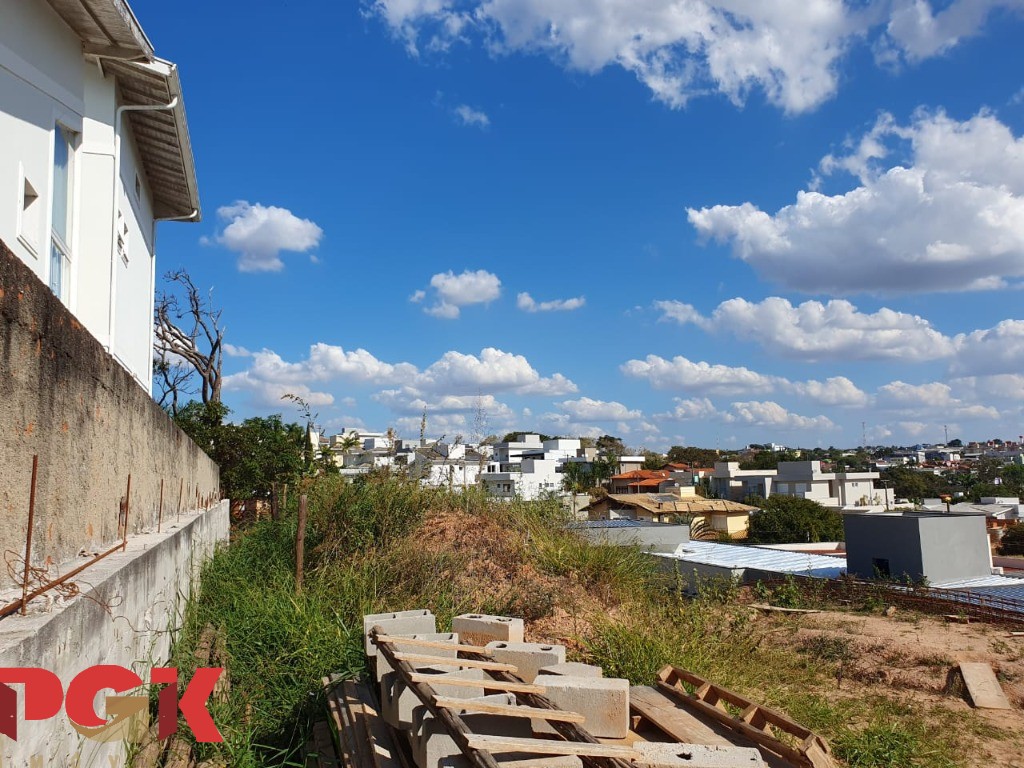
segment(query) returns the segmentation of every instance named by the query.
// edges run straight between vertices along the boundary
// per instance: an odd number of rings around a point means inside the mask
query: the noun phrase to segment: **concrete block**
[[[523,619],[517,618],[476,614],[463,614],[452,619],[452,631],[458,633],[464,643],[483,645],[492,641],[523,642],[525,630]]]
[[[452,759],[462,757],[461,751],[443,724],[429,713],[425,707],[417,707],[413,717],[411,744],[415,761],[419,768],[437,768],[451,765]],[[462,712],[461,717],[473,733],[522,738],[529,738],[531,734],[530,719],[482,713]],[[515,696],[511,694],[497,694],[473,699],[490,703],[515,705]]]
[[[580,713],[586,718],[582,726],[595,737],[617,739],[626,737],[629,730],[629,681],[624,679],[546,675],[541,682],[546,688],[545,696],[561,709]],[[534,720],[534,731],[540,734],[556,733],[546,721]]]
[[[564,646],[558,645],[531,643],[497,641],[487,643],[486,648],[493,652],[493,660],[514,665],[518,668],[518,676],[528,683],[533,682],[541,668],[565,662],[566,650]]]
[[[555,664],[544,667],[539,670],[539,675],[551,675],[599,678],[603,677],[603,670],[600,666],[592,665],[576,662],[564,662],[566,663]]]
[[[757,749],[734,746],[725,746],[679,743],[639,742],[631,746],[641,755],[634,763],[637,768],[676,768],[682,766],[690,768],[762,768],[766,765]]]
[[[380,680],[380,693],[382,716],[393,728],[408,729],[412,727],[413,710],[422,703],[414,692],[410,690],[400,678],[397,672],[389,672]],[[478,669],[462,669],[446,666],[433,666],[416,670],[423,674],[437,676],[437,683],[430,682],[437,695],[455,698],[471,698],[484,696],[484,689],[480,687],[446,686],[442,683],[446,679],[456,678],[471,680],[485,680],[485,673]]]
[[[365,651],[368,656],[375,656],[377,652],[376,646],[371,643],[369,636],[371,630],[375,625],[379,625],[389,634],[413,634],[424,633],[429,634],[436,633],[436,620],[430,610],[422,609],[380,614],[363,615],[363,624]]]
[[[583,764],[579,757],[573,755],[551,756],[544,756],[531,753],[492,753],[497,763],[505,768],[582,768]],[[435,768],[472,768],[469,762],[461,753],[441,760]]]
[[[457,652],[454,648],[450,650],[409,645],[398,642],[394,647],[399,652],[448,658],[457,658]],[[411,639],[416,639],[447,643],[454,645],[459,643],[459,636],[455,633],[422,633],[418,634],[402,635]],[[387,659],[381,654],[377,654],[376,661],[376,668],[377,682],[379,683],[383,675],[394,671]],[[413,667],[425,666],[421,664],[412,663]]]

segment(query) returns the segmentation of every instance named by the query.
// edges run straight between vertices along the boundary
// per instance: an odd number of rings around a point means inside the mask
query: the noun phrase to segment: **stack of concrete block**
[[[376,646],[371,642],[370,633],[374,626],[379,626],[390,635],[432,634],[437,632],[436,625],[436,619],[430,610],[424,609],[366,615],[363,618],[363,628],[365,651],[368,657],[375,657],[377,653]]]
[[[766,764],[757,748],[677,743],[637,742],[632,748],[639,753],[639,758],[634,761],[635,768],[678,768],[682,766],[689,768],[765,768]]]
[[[542,667],[539,671],[539,676],[548,675],[569,676],[595,678],[599,678],[603,677],[603,669],[599,666],[592,665],[576,662],[564,662]],[[538,682],[543,685],[543,680]]]
[[[413,712],[421,703],[417,695],[408,688],[397,672],[392,671],[382,677],[380,683],[380,696],[383,718],[393,727],[406,730],[411,729]],[[419,673],[436,677],[436,682],[432,679],[430,683],[437,695],[458,699],[481,697],[485,694],[483,687],[444,685],[445,680],[455,679],[484,681],[485,673],[479,669],[462,669],[456,666],[431,666],[418,669]]]
[[[518,671],[516,675],[528,683],[533,683],[542,668],[564,663],[566,651],[565,646],[557,645],[519,642],[497,641],[491,641],[486,646],[495,661],[515,665]]]
[[[523,642],[525,638],[525,627],[523,619],[510,617],[478,614],[463,614],[452,619],[452,631],[458,633],[464,642],[471,644],[484,645],[492,641],[517,642]]]
[[[629,733],[629,691],[630,685],[629,680],[589,676],[545,675],[537,682],[545,686],[545,696],[560,709],[580,713],[585,719],[583,727],[596,738],[624,739]],[[534,720],[534,731],[540,734],[557,733],[547,721]]]
[[[419,633],[421,634],[398,635],[402,639],[431,641],[439,643],[450,644],[453,648],[447,649],[409,644],[399,641],[393,646],[395,650],[402,653],[457,659],[457,651],[455,647],[459,642],[459,636],[455,633]],[[382,654],[378,654],[376,658],[376,671],[378,684],[385,674],[393,671],[392,666]],[[425,665],[420,662],[409,662],[412,667],[418,668]]]

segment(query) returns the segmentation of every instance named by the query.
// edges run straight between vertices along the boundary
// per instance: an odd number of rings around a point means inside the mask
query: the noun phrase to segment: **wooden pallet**
[[[416,646],[406,639],[388,637],[378,626],[370,632],[379,655],[386,659],[406,685],[447,730],[473,768],[499,768],[494,753],[513,752],[541,755],[577,755],[589,768],[629,768],[637,753],[627,746],[603,744],[583,728],[581,714],[562,711],[543,695],[545,689],[542,685],[526,683],[514,674],[514,667],[493,662],[491,652],[486,648],[462,645],[457,648],[460,659],[398,652],[394,643]],[[411,661],[419,665],[435,664],[465,666],[482,669],[489,678],[464,682],[469,686],[514,693],[519,706],[515,715],[547,720],[562,740],[532,738],[512,739],[474,734],[460,713],[475,711],[509,715],[511,708],[438,696],[431,684],[437,677],[419,673]],[[451,644],[438,644],[431,641],[417,641],[420,647],[452,649]],[[446,678],[445,684],[459,685],[462,681]]]
[[[824,738],[781,713],[758,704],[734,692],[678,667],[667,666],[659,673],[656,688],[683,706],[731,729],[761,747],[781,756],[798,768],[834,768],[829,745]]]

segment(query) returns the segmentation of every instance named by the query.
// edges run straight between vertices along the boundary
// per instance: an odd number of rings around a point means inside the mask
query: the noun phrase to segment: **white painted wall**
[[[123,126],[119,168],[114,172],[117,89],[113,76],[103,76],[96,65],[83,59],[80,40],[42,0],[0,0],[0,203],[0,239],[46,283],[50,283],[50,235],[55,125],[60,122],[78,134],[72,160],[73,218],[70,236],[71,265],[64,297],[67,306],[85,326],[147,390],[151,390],[152,311],[155,271],[155,244],[151,196],[127,125]],[[129,231],[129,259],[127,265],[115,254],[113,234],[116,200]],[[22,214],[24,181],[26,177],[38,195],[30,223]],[[134,197],[136,173],[142,185],[141,196]]]

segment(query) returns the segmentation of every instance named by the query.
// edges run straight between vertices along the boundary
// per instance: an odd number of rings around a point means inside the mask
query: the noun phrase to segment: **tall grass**
[[[301,489],[310,498],[305,588],[296,595],[294,576],[295,517],[254,525],[205,567],[200,591],[189,604],[173,659],[182,671],[194,666],[193,651],[202,628],[210,623],[225,633],[231,689],[227,702],[213,705],[214,718],[226,739],[223,745],[197,745],[199,758],[221,756],[234,768],[299,765],[312,722],[324,714],[320,678],[331,673],[355,677],[365,672],[361,633],[363,614],[414,608],[430,608],[444,627],[457,612],[478,611],[517,614],[535,621],[566,607],[573,589],[604,609],[581,625],[576,658],[602,665],[607,676],[626,677],[636,684],[650,684],[664,664],[677,664],[784,710],[832,739],[837,755],[858,768],[893,766],[944,768],[959,765],[949,741],[950,722],[939,729],[910,709],[894,707],[891,702],[853,701],[816,694],[835,684],[830,654],[811,655],[770,643],[753,625],[750,611],[736,604],[735,584],[705,590],[703,599],[689,600],[670,590],[653,562],[636,548],[589,544],[565,528],[566,519],[557,503],[493,503],[476,491],[463,494],[423,489],[404,479],[381,473],[352,483],[323,477]],[[446,516],[464,526],[476,526],[487,534],[472,552],[456,546],[424,547],[424,526]],[[514,574],[505,591],[489,590],[460,576],[484,560]]]

